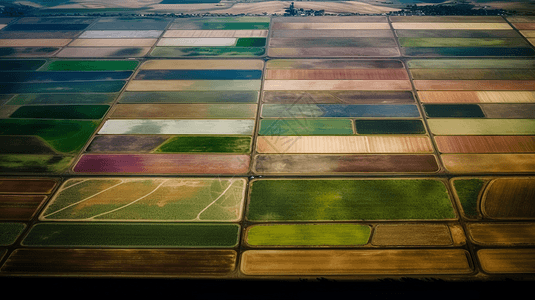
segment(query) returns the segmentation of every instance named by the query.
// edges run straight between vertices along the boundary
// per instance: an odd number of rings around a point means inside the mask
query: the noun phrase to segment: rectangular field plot
[[[149,51],[151,47],[67,47],[62,50],[56,55],[57,57],[74,58],[88,58],[101,57],[105,58],[110,57],[142,57],[146,55]]]
[[[62,186],[59,191],[40,216],[41,220],[101,221],[120,220],[125,222],[144,221],[230,222],[240,221],[242,214],[246,181],[241,179],[165,178],[156,179],[144,178],[123,179],[119,178],[102,178],[96,179],[83,178],[67,180]]]
[[[270,21],[269,17],[239,17],[235,18],[199,18],[177,19],[170,25],[167,31],[163,34],[163,38],[159,41],[156,48],[151,52],[151,56],[156,57],[251,57],[264,55]]]
[[[498,17],[445,17],[433,16],[425,17],[411,16],[405,17],[397,16],[391,18],[392,24],[400,43],[402,55],[417,57],[437,57],[460,56],[474,57],[493,56],[533,56],[535,53],[528,43],[502,18]]]
[[[234,250],[204,250],[200,249],[192,250],[162,249],[16,249],[0,269],[0,274],[35,274],[52,276],[56,275],[114,276],[119,273],[128,276],[145,276],[149,273],[153,276],[176,276],[180,277],[213,276],[227,276],[236,268],[237,254]],[[26,264],[27,260],[32,261],[31,265]]]
[[[91,25],[90,30],[137,30],[135,31],[144,30],[165,30],[168,25],[173,19],[157,18],[134,18],[108,17],[104,17],[99,19]]]
[[[19,221],[29,221],[36,213],[47,198],[47,194],[50,194],[57,184],[57,181],[53,179],[32,179],[28,180],[22,179],[8,179],[2,178],[0,181],[0,220]]]
[[[421,219],[451,219],[456,217],[444,183],[437,180],[259,180],[253,182],[251,186],[247,213],[246,217],[248,221],[259,222],[286,221],[290,222],[301,221],[331,221],[354,220],[398,220]]]
[[[379,56],[399,56],[399,51],[395,40],[392,36],[392,31],[385,17],[360,17],[353,20],[341,17],[322,18],[322,22],[318,22],[316,17],[304,18],[273,18],[272,23],[268,54],[271,57],[353,57],[364,56],[368,57]]]
[[[403,250],[247,250],[242,255],[240,270],[247,275],[299,275],[303,276],[310,275],[377,275],[394,274],[398,275],[409,274],[468,274],[473,272],[465,250],[460,249],[438,250]],[[310,262],[314,262],[313,267]]]
[[[239,225],[229,224],[150,224],[123,224],[59,223],[41,223],[32,227],[29,234],[22,242],[23,246],[38,247],[105,247],[138,248],[148,247],[219,248],[232,248],[238,244]],[[54,236],[50,238],[42,239],[46,236]]]

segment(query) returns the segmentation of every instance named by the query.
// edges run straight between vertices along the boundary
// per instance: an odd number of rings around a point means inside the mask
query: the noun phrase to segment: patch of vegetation
[[[471,219],[475,219],[479,217],[478,208],[478,197],[486,181],[479,179],[470,179],[468,180],[455,180],[453,185],[456,191],[464,213],[467,218]]]

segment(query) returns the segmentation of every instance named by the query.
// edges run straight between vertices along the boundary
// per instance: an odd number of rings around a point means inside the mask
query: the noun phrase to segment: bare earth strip
[[[408,80],[409,78],[405,70],[401,69],[341,69],[318,69],[314,70],[306,69],[294,69],[290,70],[286,69],[270,69],[266,71],[265,79],[292,80],[346,80],[350,79],[357,80]]]
[[[435,136],[435,139],[440,152],[445,153],[524,153],[528,153],[535,152],[535,136]]]
[[[506,23],[393,23],[392,25],[394,29],[419,29],[442,30],[460,29],[479,30],[501,30],[510,29],[512,30],[511,26]]]
[[[505,21],[502,17],[498,16],[389,16],[391,22],[396,23],[400,22],[411,23],[426,23],[430,22],[443,23],[505,23]]]
[[[481,249],[476,253],[479,259],[483,270],[488,273],[535,273],[535,252],[531,249]]]
[[[73,47],[133,47],[131,46],[138,47],[152,47],[156,43],[157,39],[76,39],[68,46]]]
[[[495,224],[491,223],[475,223],[469,224],[468,229],[471,237],[477,244],[484,245],[524,245],[528,244],[532,245],[535,244],[535,223],[530,223],[526,224],[522,223],[518,224],[506,223],[499,223]]]
[[[330,57],[367,56],[369,57],[400,56],[398,48],[394,47],[389,48],[385,47],[319,47],[314,47],[312,48],[269,48],[268,55],[274,57]]]
[[[414,80],[415,89],[422,90],[490,90],[535,90],[535,80]]]
[[[252,250],[246,251],[242,254],[241,271],[248,275],[329,275],[372,274],[457,274],[462,273],[466,274],[472,272],[466,251],[459,249],[437,250],[431,250],[297,250]]]
[[[290,153],[294,154],[301,153],[311,153],[315,154],[326,153],[430,153],[434,151],[428,137],[388,136],[389,137],[379,136],[258,136],[257,151],[261,153]]]
[[[272,23],[272,30],[286,30],[288,29],[293,30],[310,29],[314,30],[331,29],[356,29],[360,30],[373,29],[379,29],[386,30],[390,29],[389,23]]]
[[[268,30],[169,30],[164,33],[163,38],[205,38],[224,37],[228,38],[237,37],[268,37]]]
[[[535,171],[535,154],[448,154],[444,155],[440,155],[447,170],[453,173],[465,174],[476,173],[505,173],[526,172],[531,173]]]
[[[0,39],[0,46],[5,47],[48,47],[46,46],[53,47],[60,47],[66,45],[73,40],[69,39]]]
[[[235,38],[163,38],[158,42],[157,46],[175,46],[194,47],[211,46],[209,47],[228,46],[234,46],[238,40]]]
[[[266,80],[264,83],[264,90],[268,91],[271,90],[411,90],[412,86],[408,80],[383,80],[379,81],[375,80]]]
[[[342,37],[351,37],[355,38],[362,37],[394,37],[392,30],[365,30],[335,29],[332,30],[328,29],[322,30],[276,30],[272,31],[271,36],[273,38],[292,38],[296,37],[303,38],[314,38],[327,37],[331,38]]]
[[[227,69],[254,70],[262,70],[264,63],[262,60],[149,60],[142,65],[139,69],[150,70],[177,70],[206,69],[223,70]]]

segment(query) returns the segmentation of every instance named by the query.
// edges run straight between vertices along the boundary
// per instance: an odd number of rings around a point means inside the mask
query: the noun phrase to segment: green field
[[[196,153],[249,153],[251,145],[251,137],[231,137],[209,136],[178,136],[170,139],[154,151],[157,153],[187,153],[191,152]]]
[[[102,104],[109,103],[113,102],[117,95],[118,94],[19,94],[5,104],[10,105],[50,104]]]
[[[17,172],[53,173],[58,173],[68,168],[74,158],[73,156],[47,155],[38,155],[2,154],[0,156],[0,169],[2,173]]]
[[[347,119],[262,119],[260,126],[259,135],[289,135],[287,136],[296,135],[351,135],[353,132],[351,120]]]
[[[52,147],[59,152],[68,153],[72,153],[81,150],[82,148],[98,126],[99,121],[54,120],[43,120],[21,119],[0,119],[0,135],[35,135],[42,138]]]
[[[117,71],[128,70],[135,70],[139,63],[138,61],[130,60],[64,60],[57,60],[49,63],[41,68],[42,71],[109,71],[113,70]]]
[[[17,109],[14,113],[10,115],[10,118],[34,118],[57,119],[101,119],[109,109],[109,105],[44,105],[42,106],[24,106]]]
[[[479,201],[478,201],[480,192],[486,182],[485,180],[477,179],[456,179],[453,181],[453,185],[456,191],[457,195],[462,207],[463,212],[465,216],[470,219],[477,219],[479,215]]]
[[[253,226],[248,229],[247,234],[247,244],[255,246],[350,246],[363,245],[368,242],[371,232],[370,227],[365,225],[347,224],[300,224],[296,225],[288,224],[282,225],[271,225]]]
[[[0,223],[0,246],[6,246],[10,245],[14,243],[18,237],[26,227],[26,225],[22,223]]]
[[[253,182],[251,189],[249,207],[246,218],[251,221],[292,221],[365,220],[400,220],[423,219],[451,219],[456,217],[445,186],[442,182],[434,180],[261,180]]]

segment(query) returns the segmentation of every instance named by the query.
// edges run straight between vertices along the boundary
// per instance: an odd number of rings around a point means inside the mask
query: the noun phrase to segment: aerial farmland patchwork
[[[337,280],[380,280],[386,278],[434,278],[447,281],[467,280],[534,279],[535,270],[535,55],[534,44],[535,19],[528,17],[418,17],[414,16],[302,17],[246,17],[211,18],[119,17],[37,17],[0,19],[0,276],[198,278],[291,280],[322,277]]]

